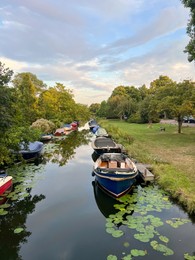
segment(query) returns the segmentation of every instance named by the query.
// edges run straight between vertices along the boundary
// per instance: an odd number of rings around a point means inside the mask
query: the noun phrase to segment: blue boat
[[[132,187],[136,182],[136,178],[138,174],[138,171],[136,166],[132,160],[125,154],[121,153],[105,153],[101,155],[100,155],[98,159],[96,160],[94,164],[93,175],[95,175],[95,177],[98,183],[103,190],[110,195],[116,198],[118,198],[124,195],[129,192]]]
[[[94,134],[96,133],[99,128],[99,125],[96,125],[92,127],[91,130]]]
[[[96,132],[99,127],[99,126],[95,119],[91,119],[88,123],[90,129],[94,134]]]
[[[27,145],[23,144],[20,145],[20,149],[17,153],[22,155],[23,159],[27,160],[36,159],[40,157],[42,153],[43,147],[44,146],[43,142],[37,141],[33,142],[29,142]]]

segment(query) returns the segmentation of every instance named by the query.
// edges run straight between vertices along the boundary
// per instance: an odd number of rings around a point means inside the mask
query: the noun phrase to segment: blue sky
[[[188,63],[187,56],[183,51],[189,40],[186,32],[186,28],[189,17],[189,10],[184,7],[180,0],[73,0],[69,1],[63,0],[0,0],[0,61],[16,73],[29,72],[35,74],[49,86],[54,86],[56,81],[62,83],[69,89],[73,90],[75,101],[84,104],[99,103],[110,96],[114,88],[120,85],[140,87],[144,84],[147,86],[161,75],[166,75],[178,82],[187,79],[195,80],[195,63]]]

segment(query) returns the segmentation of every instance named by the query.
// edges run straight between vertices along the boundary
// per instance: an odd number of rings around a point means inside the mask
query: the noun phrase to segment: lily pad
[[[14,231],[15,234],[21,233],[24,229],[22,228],[16,228]]]
[[[172,250],[166,246],[162,244],[160,244],[156,241],[154,240],[153,242],[152,240],[150,244],[154,250],[164,253],[162,254],[166,256],[172,255],[174,254],[173,250]]]
[[[128,255],[123,257],[122,260],[132,260],[132,258],[131,254]]]
[[[184,259],[187,260],[195,260],[195,256],[192,256],[187,253],[184,254]]]
[[[146,251],[142,250],[132,249],[131,251],[131,255],[134,256],[142,256],[146,255]]]
[[[129,247],[130,246],[129,242],[124,242],[123,246],[124,244],[124,247]]]
[[[114,255],[109,255],[108,257],[107,255],[107,260],[117,260],[117,257]]]
[[[121,230],[115,230],[112,234],[113,237],[117,238],[123,236],[124,232]]]
[[[7,214],[9,212],[3,209],[0,209],[0,215],[2,216]]]

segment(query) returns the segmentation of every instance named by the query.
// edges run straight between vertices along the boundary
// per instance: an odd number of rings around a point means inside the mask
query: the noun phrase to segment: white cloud
[[[0,24],[0,60],[17,73],[29,71],[35,74],[46,83],[54,85],[56,81],[60,82],[74,91],[76,101],[89,104],[99,102],[108,98],[114,88],[119,85],[131,85],[140,86],[145,83],[147,84],[163,73],[175,80],[194,77],[194,66],[187,61],[187,55],[183,51],[187,43],[185,28],[186,28],[190,10],[184,8],[181,2],[177,0],[166,1],[162,0],[152,0],[148,1],[142,0],[101,0],[97,1],[85,0],[59,1],[49,0],[42,1],[36,0],[0,0],[1,17]]]

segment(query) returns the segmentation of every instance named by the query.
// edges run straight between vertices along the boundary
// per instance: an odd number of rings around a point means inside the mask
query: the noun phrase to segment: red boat
[[[0,195],[1,195],[12,186],[12,176],[7,176],[3,177],[0,177]]]

